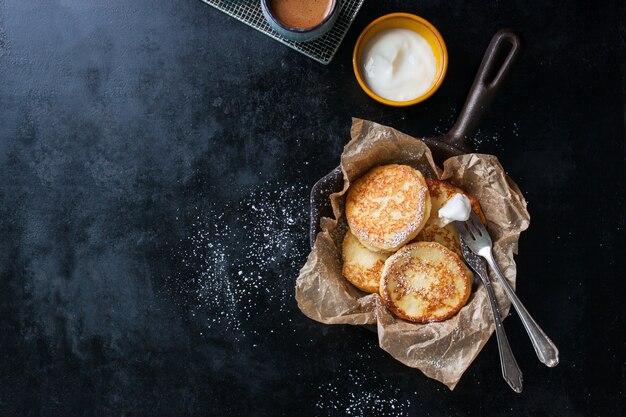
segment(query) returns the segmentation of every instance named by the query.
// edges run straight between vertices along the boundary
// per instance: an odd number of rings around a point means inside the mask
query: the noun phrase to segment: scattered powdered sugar
[[[430,136],[439,136],[444,135],[450,131],[457,119],[458,113],[456,107],[451,107],[449,115],[445,118],[440,118],[435,125],[434,130],[435,135]]]
[[[376,370],[369,370],[369,366],[362,366],[379,360],[379,352],[373,349],[377,343],[373,339],[371,343],[361,343],[352,347],[352,358],[345,362],[340,362],[334,370],[332,380],[317,387],[317,400],[315,405],[319,412],[314,414],[320,416],[373,416],[377,417],[410,415],[411,407],[418,398],[418,393],[413,391],[407,391],[405,386],[396,378],[394,373],[387,375]]]
[[[514,122],[512,125],[497,127],[498,132],[489,134],[479,128],[476,133],[471,135],[469,139],[469,145],[476,151],[481,152],[481,147],[490,148],[490,147],[499,150],[505,149],[504,148],[506,141],[501,139],[507,139],[511,137],[519,137],[519,128],[518,124]],[[448,117],[439,119],[434,128],[435,136],[447,134],[453,127],[457,120],[458,114],[457,110],[453,106]]]
[[[179,215],[178,221],[187,222],[184,226],[191,231],[189,236],[182,239],[176,247],[174,255],[182,266],[176,273],[168,278],[168,288],[180,301],[194,321],[200,324],[200,333],[219,333],[238,342],[247,333],[257,333],[253,326],[248,325],[254,317],[272,312],[284,311],[288,299],[292,297],[295,278],[308,253],[308,187],[301,184],[272,183],[254,187],[240,199],[223,204],[209,203],[202,207],[195,207]]]
[[[499,126],[497,132],[489,134],[480,129],[472,137],[470,142],[475,150],[480,151],[481,146],[491,147],[500,150],[506,149],[505,148],[507,140],[509,140],[513,137],[519,137],[519,127],[515,121],[512,125],[504,126]]]
[[[383,377],[378,377],[376,372],[369,373],[353,370],[345,370],[340,366],[333,382],[327,383],[318,387],[320,394],[316,404],[317,408],[331,415],[360,416],[375,416],[379,417],[390,416],[403,416],[409,414],[411,403],[410,399],[404,397],[400,388],[393,387],[393,381],[388,381]],[[371,385],[378,385],[378,388],[372,389]]]
[[[498,149],[504,149],[500,139],[501,139],[501,135],[497,132],[492,135],[488,135],[483,133],[481,129],[478,130],[471,140],[473,147],[478,150],[484,145],[490,145]]]

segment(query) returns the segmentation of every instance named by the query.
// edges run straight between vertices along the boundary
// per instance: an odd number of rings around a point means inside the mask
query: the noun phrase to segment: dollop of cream
[[[448,224],[454,221],[465,221],[469,219],[471,211],[471,202],[466,196],[460,193],[457,193],[449,199],[438,211],[438,216],[447,224]]]
[[[400,28],[393,28],[383,30],[368,41],[362,56],[364,78],[370,89],[379,96],[392,101],[406,101],[414,99],[422,95],[429,89],[435,78],[436,72],[436,59],[432,49],[424,37],[412,30]]]

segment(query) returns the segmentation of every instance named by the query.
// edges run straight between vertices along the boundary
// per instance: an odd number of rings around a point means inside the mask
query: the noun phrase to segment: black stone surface
[[[625,414],[625,354],[626,109],[626,35],[624,2],[489,1],[459,2],[367,1],[331,65],[320,65],[198,1],[0,0],[0,414],[21,416],[244,415],[617,416]],[[398,363],[377,347],[376,335],[358,327],[321,325],[301,315],[293,298],[293,284],[307,253],[308,191],[315,180],[337,165],[353,116],[378,121],[419,137],[446,132],[458,113],[492,33],[502,27],[512,27],[524,38],[523,53],[476,136],[476,150],[496,154],[528,198],[533,224],[522,236],[518,260],[518,294],[561,351],[561,365],[551,370],[538,363],[515,312],[504,324],[525,378],[524,393],[515,395],[501,379],[496,342],[493,337],[453,391]],[[449,73],[439,92],[425,103],[406,109],[387,108],[372,101],[361,91],[352,74],[351,49],[362,28],[377,16],[396,11],[414,12],[433,22],[445,37],[450,55]]]

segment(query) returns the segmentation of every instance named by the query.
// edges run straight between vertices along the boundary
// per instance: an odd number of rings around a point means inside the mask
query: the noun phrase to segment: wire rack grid
[[[328,33],[315,41],[307,42],[297,42],[286,39],[272,29],[266,21],[261,10],[260,1],[222,0],[201,0],[204,2],[269,36],[295,50],[323,64],[329,64],[332,60],[341,43],[362,5],[365,0],[343,0],[337,21]]]

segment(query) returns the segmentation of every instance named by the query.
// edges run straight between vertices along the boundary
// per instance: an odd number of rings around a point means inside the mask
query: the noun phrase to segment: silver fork
[[[490,280],[489,279],[487,273],[485,260],[472,252],[462,240],[460,242],[464,258],[468,264],[477,274],[486,290],[491,307],[497,339],[503,377],[508,384],[515,392],[522,393],[523,381],[522,373],[519,368],[509,344],[508,339],[504,330],[498,303]]]
[[[553,367],[557,365],[559,361],[559,354],[558,350],[554,344],[533,319],[516,295],[514,291],[494,260],[492,252],[492,241],[484,226],[477,217],[475,213],[471,212],[470,219],[464,222],[455,222],[456,226],[461,238],[472,252],[486,259],[487,262],[495,273],[499,281],[503,286],[506,293],[512,304],[516,309],[523,324],[530,338],[536,353],[540,361],[549,367]]]

